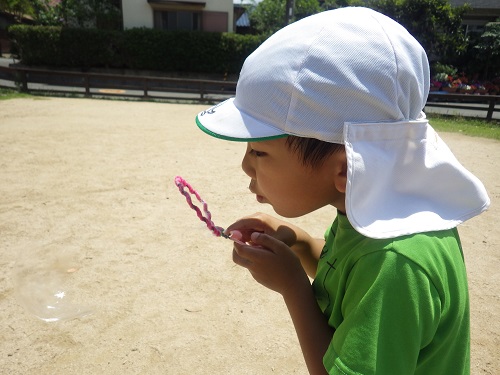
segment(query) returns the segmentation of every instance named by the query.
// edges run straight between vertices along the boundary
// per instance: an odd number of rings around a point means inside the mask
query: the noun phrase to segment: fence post
[[[148,97],[149,82],[148,78],[144,78],[143,81],[143,90],[144,92],[143,99],[147,99]]]
[[[88,74],[84,74],[84,79],[85,95],[86,97],[90,97],[90,89],[89,78]]]
[[[496,98],[493,98],[493,97],[489,99],[489,105],[486,118],[487,121],[491,121],[492,119],[493,114],[496,100]]]
[[[26,71],[21,70],[17,70],[17,73],[18,81],[20,84],[20,90],[23,92],[28,92],[27,73]]]

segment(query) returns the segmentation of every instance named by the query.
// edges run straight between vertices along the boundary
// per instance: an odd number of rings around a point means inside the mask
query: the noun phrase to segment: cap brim
[[[262,141],[288,136],[282,131],[256,119],[253,117],[240,111],[234,104],[234,98],[230,98],[206,110],[199,113],[196,117],[196,123],[199,128],[206,133],[214,137],[226,140],[246,142],[253,141]]]

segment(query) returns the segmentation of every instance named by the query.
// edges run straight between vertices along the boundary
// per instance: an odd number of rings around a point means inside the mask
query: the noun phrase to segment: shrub
[[[434,75],[441,74],[445,74],[451,76],[455,76],[457,73],[457,69],[450,65],[443,64],[439,62],[437,62],[432,65],[432,70]]]
[[[88,69],[94,67],[128,68],[139,70],[155,70],[167,72],[222,73],[238,73],[246,57],[262,43],[264,37],[260,36],[225,33],[190,31],[166,31],[153,29],[137,28],[120,31],[89,29],[16,25],[9,28],[9,33],[18,49],[21,62],[27,65],[37,65]]]
[[[59,41],[60,39],[61,27],[28,26],[24,25],[11,25],[8,30],[10,36],[20,57],[22,57],[22,63],[29,65],[50,65],[59,66],[61,58]]]

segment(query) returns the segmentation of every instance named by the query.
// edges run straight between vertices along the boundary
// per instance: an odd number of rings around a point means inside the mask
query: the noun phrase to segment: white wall
[[[228,14],[228,26],[227,30],[232,33],[233,29],[233,23],[234,13],[233,0],[206,0],[206,5],[204,10],[208,11],[212,11],[227,12]]]
[[[137,27],[142,27],[153,28],[153,10],[146,0],[122,0],[123,25],[125,29]]]
[[[146,0],[122,0],[123,23],[125,29],[140,27],[153,28],[153,10]],[[205,0],[206,4],[203,10],[206,11],[228,12],[228,31],[233,32],[233,19],[234,15],[233,6],[233,0]],[[177,0],[177,2],[183,2],[183,0]],[[194,0],[185,0],[188,2]]]

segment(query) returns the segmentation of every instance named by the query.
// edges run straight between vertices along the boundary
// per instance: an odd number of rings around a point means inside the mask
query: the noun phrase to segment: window
[[[200,22],[201,18],[201,12],[183,11],[154,11],[154,27],[159,29],[168,30],[200,30],[201,28]]]
[[[485,31],[485,25],[473,24],[466,24],[466,35],[470,33],[474,33],[481,34]]]

